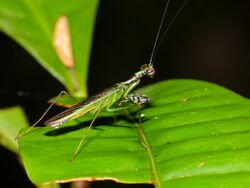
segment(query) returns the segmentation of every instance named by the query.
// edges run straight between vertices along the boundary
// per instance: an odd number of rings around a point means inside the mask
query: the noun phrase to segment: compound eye
[[[140,68],[142,69],[140,70],[145,70],[149,68],[149,65],[147,64],[142,65]]]
[[[148,69],[147,74],[149,77],[153,78],[153,77],[155,73],[155,71],[153,67],[152,67]]]
[[[145,64],[141,66],[141,70],[146,72],[144,73],[148,76],[152,78],[154,76],[155,72],[155,71],[152,65],[148,64]]]

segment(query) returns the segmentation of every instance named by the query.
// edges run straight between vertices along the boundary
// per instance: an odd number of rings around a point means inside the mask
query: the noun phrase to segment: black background
[[[162,43],[156,56],[154,64],[156,71],[154,79],[144,79],[142,85],[156,82],[162,80],[176,78],[186,78],[199,79],[213,82],[228,88],[246,97],[250,97],[250,89],[249,85],[250,77],[249,71],[250,66],[249,62],[250,58],[249,52],[250,46],[250,4],[249,0],[228,1],[224,0],[190,0],[176,20]],[[99,7],[92,48],[88,86],[90,95],[116,83],[128,79],[143,64],[148,63],[154,40],[165,5],[165,0],[144,1],[140,0],[102,0]],[[22,105],[30,121],[34,122],[42,113],[46,107],[46,99],[59,93],[64,88],[53,78],[21,47],[5,35],[0,32],[0,49],[1,59],[0,78],[1,82],[0,89],[0,107],[6,107],[16,105]],[[0,187],[32,187],[18,163],[14,154],[1,147],[0,148],[1,174]],[[164,28],[174,16],[183,1],[176,0],[171,2]],[[109,183],[105,187],[118,187],[114,184]],[[21,96],[19,91],[26,91]]]

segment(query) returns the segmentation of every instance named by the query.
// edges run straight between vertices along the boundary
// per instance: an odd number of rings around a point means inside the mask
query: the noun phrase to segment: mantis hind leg
[[[56,102],[60,96],[64,94],[70,96],[66,91],[61,91],[59,95],[57,96],[46,110],[38,120],[30,127],[25,131],[21,133],[17,136],[16,137],[15,139],[18,140],[19,138],[20,137],[26,134],[32,130],[45,116]]]

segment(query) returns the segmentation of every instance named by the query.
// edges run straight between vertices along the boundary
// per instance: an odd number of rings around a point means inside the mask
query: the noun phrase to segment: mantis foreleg
[[[149,102],[149,98],[145,95],[143,94],[130,94],[125,97],[124,98],[119,104],[120,105],[125,102],[131,102],[137,105],[141,105],[142,104],[147,103]]]

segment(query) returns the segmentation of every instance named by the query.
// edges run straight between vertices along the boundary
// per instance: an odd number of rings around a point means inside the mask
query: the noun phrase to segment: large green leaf
[[[138,123],[124,119],[117,122],[117,126],[101,124],[99,119],[94,129],[89,133],[79,154],[73,162],[68,162],[87,127],[82,128],[89,123],[83,123],[77,126],[67,127],[54,130],[50,128],[37,128],[20,139],[20,150],[28,175],[33,182],[38,183],[55,181],[60,182],[72,181],[82,179],[90,180],[107,179],[128,183],[155,183],[158,188],[201,187],[250,187],[250,105],[249,100],[221,87],[206,82],[190,80],[172,80],[162,82],[137,90],[137,92],[146,93],[151,99],[150,105],[141,111],[144,118],[140,128]]]
[[[98,0],[51,0],[35,0],[37,1],[29,0],[0,0],[0,29],[19,43],[35,57],[41,65],[45,68],[65,86],[72,94],[81,96],[82,97],[86,97],[87,90],[86,87],[88,64],[90,51],[96,10],[98,4]],[[75,69],[76,79],[78,83],[78,90],[74,91],[72,79],[74,79],[67,68],[61,63],[52,45],[52,40],[53,32],[56,20],[63,15],[67,16],[69,23],[71,36],[72,48],[75,61]]]
[[[17,142],[15,139],[15,138],[18,134],[19,130],[23,128],[28,127],[28,123],[25,117],[25,115],[23,111],[20,107],[13,107],[9,108],[5,108],[0,110],[0,144],[4,146],[10,150],[14,152],[18,152]]]

